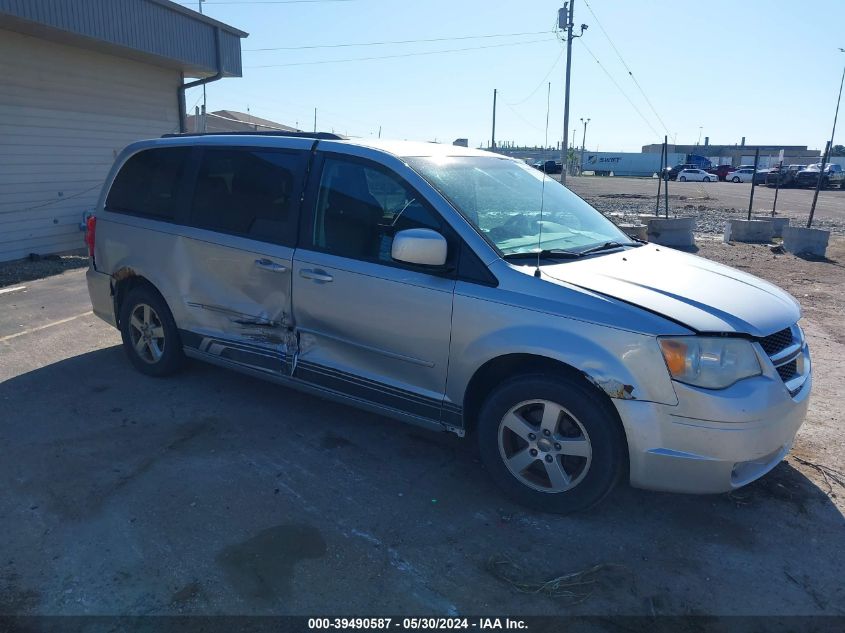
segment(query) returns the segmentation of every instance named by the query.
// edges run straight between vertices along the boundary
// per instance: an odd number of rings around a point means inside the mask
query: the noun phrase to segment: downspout
[[[187,120],[185,94],[187,89],[199,86],[216,81],[223,78],[224,74],[222,62],[222,49],[220,33],[220,27],[215,27],[215,37],[216,65],[217,71],[215,75],[187,83],[182,83],[177,90],[177,95],[179,111],[179,121],[180,133],[187,133]]]

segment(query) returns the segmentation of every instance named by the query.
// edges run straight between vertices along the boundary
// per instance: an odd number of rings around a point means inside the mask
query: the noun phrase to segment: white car
[[[743,183],[752,181],[755,172],[754,168],[743,168],[738,169],[733,172],[729,173],[727,178],[732,182],[736,183],[743,182]]]
[[[678,181],[701,181],[706,182],[715,181],[718,179],[717,175],[709,173],[700,169],[683,169],[678,176]]]

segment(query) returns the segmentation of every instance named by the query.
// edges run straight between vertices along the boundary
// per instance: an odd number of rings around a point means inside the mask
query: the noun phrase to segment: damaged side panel
[[[143,277],[153,284],[166,300],[181,332],[184,346],[206,355],[212,355],[277,374],[292,375],[298,355],[298,339],[291,316],[291,273],[293,248],[189,227],[168,226],[133,217],[120,217],[120,222],[108,222],[111,261],[102,261],[102,269],[111,271],[113,287],[132,276]],[[104,212],[103,219],[110,219],[111,214]]]
[[[625,384],[617,380],[610,378],[596,377],[585,373],[586,378],[597,387],[606,393],[610,398],[619,399],[635,400],[634,391],[634,386],[629,384]]]
[[[298,356],[298,342],[291,316],[291,275],[293,248],[227,235],[209,234],[195,237],[187,235],[178,237],[173,254],[182,261],[179,269],[186,273],[178,276],[179,292],[184,301],[186,321],[183,327],[216,342],[202,350],[244,364],[291,375]],[[267,358],[273,358],[278,364],[268,366]]]

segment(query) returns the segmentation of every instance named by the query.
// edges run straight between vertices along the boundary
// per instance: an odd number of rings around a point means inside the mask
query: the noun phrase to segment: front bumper
[[[796,433],[805,419],[812,383],[809,354],[804,345],[806,369],[803,385],[793,397],[772,366],[763,375],[742,381],[725,390],[711,391],[675,384],[679,404],[675,406],[632,400],[613,400],[625,428],[629,447],[630,482],[633,487],[685,493],[716,493],[730,491],[754,481],[774,468],[791,449]]]

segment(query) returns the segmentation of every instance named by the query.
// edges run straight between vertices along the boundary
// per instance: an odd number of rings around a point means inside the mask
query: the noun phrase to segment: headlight
[[[659,344],[668,369],[673,379],[687,384],[710,389],[722,389],[730,386],[742,379],[761,374],[761,368],[756,354],[750,341],[738,338],[716,337],[690,337],[659,337]]]

